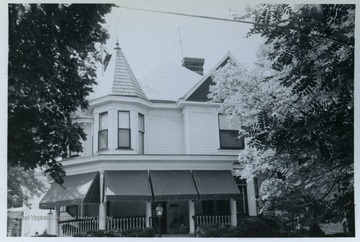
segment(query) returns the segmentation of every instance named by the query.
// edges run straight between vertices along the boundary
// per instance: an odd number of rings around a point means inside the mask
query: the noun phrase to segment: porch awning
[[[56,183],[53,183],[50,188],[41,201],[39,205],[40,209],[52,209],[56,206],[65,206],[83,204],[100,203],[100,195],[99,176],[98,172],[91,172],[93,173],[88,173],[69,176],[64,177],[64,182],[62,186]]]
[[[105,179],[105,201],[115,202],[132,201],[148,201],[152,200],[152,195],[147,171],[105,171],[104,177]]]
[[[198,197],[196,188],[191,175],[189,171],[183,171],[173,170],[167,171],[150,171],[150,178],[154,195],[154,200],[157,201],[182,200],[192,200]]]
[[[240,198],[240,193],[235,181],[230,171],[193,171],[193,175],[197,189],[199,193],[199,198],[202,200],[226,200],[232,198],[236,199]]]

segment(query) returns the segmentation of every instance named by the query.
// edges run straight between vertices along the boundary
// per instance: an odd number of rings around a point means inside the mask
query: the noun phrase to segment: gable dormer
[[[212,79],[212,74],[217,70],[227,64],[229,60],[231,60],[238,65],[240,65],[240,64],[236,58],[229,52],[215,65],[214,69],[209,70],[211,71],[201,79],[189,92],[185,95],[184,100],[188,101],[197,102],[207,102],[211,100],[208,97],[209,92],[209,88],[211,85],[215,85],[215,84]]]

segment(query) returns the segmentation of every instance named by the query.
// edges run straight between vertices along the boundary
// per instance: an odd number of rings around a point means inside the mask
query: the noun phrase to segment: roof
[[[177,101],[181,98],[200,80],[202,76],[184,67],[179,64],[171,63],[167,63],[154,69],[148,73],[143,77],[139,79],[139,81],[147,97],[152,100],[158,100]]]
[[[117,42],[115,49],[115,54],[111,55],[107,54],[104,60],[105,67],[102,75],[97,79],[98,85],[94,87],[94,92],[91,99],[94,99],[110,95],[129,96],[138,97],[146,100],[147,99],[138,81],[135,76],[118,43]]]

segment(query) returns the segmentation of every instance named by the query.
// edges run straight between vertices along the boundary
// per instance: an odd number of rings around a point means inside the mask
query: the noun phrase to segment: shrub
[[[198,237],[225,237],[225,235],[231,234],[233,231],[233,227],[232,227],[228,225],[212,224],[207,225],[199,226],[196,233]]]
[[[234,237],[277,237],[282,235],[281,230],[281,226],[279,226],[279,222],[271,218],[256,216],[258,217],[248,217],[241,219],[239,219],[238,224],[234,231],[233,236]]]
[[[58,237],[56,235],[48,234],[42,234],[37,237]]]
[[[152,228],[138,228],[134,229],[131,229],[122,231],[108,230],[95,230],[79,233],[72,236],[74,237],[155,237],[156,234],[154,229]]]
[[[93,230],[85,232],[84,232],[73,235],[73,237],[121,237],[121,235],[118,231],[108,230]]]
[[[325,234],[319,226],[318,224],[312,224],[312,225],[309,230],[307,234],[310,237],[324,237],[325,235]]]
[[[126,231],[121,231],[121,236],[124,237],[155,237],[156,235],[156,233],[154,229],[152,228],[134,228],[136,229],[124,230]]]

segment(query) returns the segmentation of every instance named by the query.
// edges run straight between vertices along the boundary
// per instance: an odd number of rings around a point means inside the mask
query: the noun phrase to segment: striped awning
[[[184,200],[192,200],[197,199],[198,196],[196,188],[191,175],[190,171],[182,170],[164,170],[160,171],[150,171],[150,178],[153,192],[154,196],[154,201]]]
[[[148,201],[152,200],[152,195],[147,171],[105,171],[104,177],[105,179],[105,201],[113,202],[136,201]]]
[[[100,203],[100,195],[99,176],[99,172],[88,173],[68,176],[64,177],[64,182],[62,186],[56,183],[53,183],[50,188],[41,201],[39,205],[40,209],[53,209],[57,206],[65,206],[83,204],[89,204]]]
[[[240,192],[230,170],[223,171],[215,170],[213,171],[193,171],[193,175],[196,186],[199,194],[199,198],[202,200],[226,200],[231,198],[238,199],[240,198]]]

